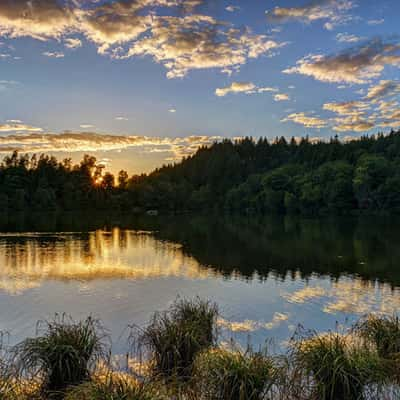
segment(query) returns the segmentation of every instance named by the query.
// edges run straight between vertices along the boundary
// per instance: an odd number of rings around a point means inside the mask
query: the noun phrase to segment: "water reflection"
[[[183,253],[180,245],[157,240],[147,232],[124,230],[115,228],[110,231],[99,230],[88,233],[4,233],[0,235],[0,289],[12,294],[19,294],[25,290],[40,286],[44,282],[50,280],[68,281],[69,280],[86,281],[110,279],[144,279],[170,277],[184,277],[192,279],[203,279],[212,275],[212,271],[203,267],[193,258]]]
[[[0,220],[0,307],[0,329],[11,330],[17,339],[33,333],[36,320],[64,311],[76,317],[84,317],[91,313],[99,317],[112,332],[117,343],[128,323],[143,325],[154,311],[166,308],[177,296],[192,297],[197,295],[217,301],[223,314],[219,322],[225,340],[233,336],[242,345],[250,339],[259,345],[272,336],[284,344],[299,323],[320,330],[333,329],[337,320],[341,323],[369,312],[396,313],[400,306],[400,272],[397,266],[400,250],[397,244],[400,229],[394,220],[376,219],[302,220],[298,219],[199,217],[138,218],[126,216],[54,216],[9,216]],[[126,343],[120,340],[116,352],[124,352]]]

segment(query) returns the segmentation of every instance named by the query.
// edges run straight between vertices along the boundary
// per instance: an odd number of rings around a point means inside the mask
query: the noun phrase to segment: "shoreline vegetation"
[[[233,343],[227,345],[218,341],[218,309],[215,304],[197,298],[193,300],[178,299],[167,311],[155,313],[146,328],[131,326],[129,339],[132,361],[126,371],[116,368],[112,358],[109,337],[100,322],[92,317],[76,322],[64,315],[38,325],[37,337],[27,339],[8,350],[3,346],[0,359],[0,400],[48,400],[53,399],[76,400],[315,400],[342,400],[397,399],[400,393],[399,359],[400,353],[400,320],[397,316],[366,315],[344,333],[334,331],[319,333],[299,328],[289,343],[286,354],[275,355],[264,349],[240,349]]]
[[[15,152],[4,158],[0,168],[0,209],[4,212],[14,213],[20,211],[46,211],[111,210],[139,214],[149,213],[150,215],[176,213],[212,211],[243,214],[339,215],[378,214],[396,214],[400,212],[400,131],[364,137],[343,143],[337,136],[326,142],[311,140],[307,137],[287,141],[283,136],[270,142],[265,138],[255,140],[249,137],[234,141],[227,139],[207,147],[202,147],[194,154],[174,164],[166,165],[147,174],[129,176],[126,171],[120,171],[117,177],[106,171],[103,164],[97,162],[95,157],[86,154],[79,164],[74,165],[70,158],[60,161],[49,155],[23,155]]]

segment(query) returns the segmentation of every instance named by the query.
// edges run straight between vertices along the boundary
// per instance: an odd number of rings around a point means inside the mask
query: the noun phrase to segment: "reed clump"
[[[105,335],[99,321],[90,317],[82,321],[76,322],[65,316],[57,317],[53,320],[41,323],[39,331],[40,335],[34,338],[28,338],[15,347],[14,351],[20,372],[25,377],[41,377],[41,390],[54,396],[59,392],[63,392],[68,386],[80,384],[91,379],[92,374],[101,361],[105,359],[107,354],[104,342]]]
[[[189,380],[192,374],[192,369],[195,358],[200,352],[215,345],[217,338],[216,323],[218,312],[216,305],[200,299],[193,300],[179,300],[174,303],[169,310],[154,315],[150,323],[140,334],[138,340],[139,348],[145,349],[149,359],[153,375],[158,377]]]
[[[306,376],[303,382],[307,382],[311,387],[310,394],[321,400],[359,400],[364,399],[364,393],[368,384],[375,384],[379,379],[379,370],[381,365],[377,353],[368,347],[361,344],[357,338],[335,332],[330,332],[325,334],[310,333],[304,337],[298,338],[292,342],[292,348],[291,359],[295,368]]]
[[[163,395],[159,387],[150,383],[139,382],[132,377],[120,374],[110,373],[101,379],[94,379],[91,381],[70,389],[66,394],[64,400],[167,400]]]
[[[225,349],[215,348],[201,353],[196,359],[194,371],[195,387],[201,399],[208,400],[260,400],[266,398],[272,387],[276,382],[276,375],[277,371],[274,365],[273,359],[261,352],[253,352],[250,350],[243,352],[239,350],[233,351]]]

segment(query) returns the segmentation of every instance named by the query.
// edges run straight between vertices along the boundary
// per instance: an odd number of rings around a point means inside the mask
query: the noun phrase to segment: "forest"
[[[248,137],[234,141],[226,139],[211,146],[199,148],[196,153],[174,164],[165,165],[148,174],[129,176],[126,171],[120,171],[116,177],[99,165],[94,156],[86,155],[79,164],[74,165],[70,158],[59,162],[54,156],[20,154],[16,151],[4,158],[0,167],[0,206],[2,210],[22,211],[27,210],[61,210],[110,209],[140,214],[150,210],[156,210],[161,213],[204,212],[214,211],[239,214],[299,214],[303,215],[344,214],[394,214],[400,212],[400,131],[364,137],[343,143],[337,136],[327,141],[314,141],[306,137],[299,140],[293,138],[289,141],[283,137],[270,141],[265,138],[255,139]]]

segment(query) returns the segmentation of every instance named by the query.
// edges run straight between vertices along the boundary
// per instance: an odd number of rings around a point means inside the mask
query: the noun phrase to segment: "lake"
[[[18,214],[13,216],[1,215],[0,223],[0,330],[7,332],[11,345],[35,333],[37,321],[52,317],[56,313],[66,313],[76,319],[92,314],[100,319],[112,335],[114,354],[124,354],[127,350],[128,325],[144,326],[155,311],[165,310],[177,297],[199,296],[217,302],[221,311],[221,341],[235,340],[239,346],[261,346],[273,339],[272,346],[278,351],[282,350],[299,325],[321,331],[341,329],[363,314],[370,312],[394,313],[400,308],[400,247],[398,243],[400,224],[393,218],[356,218],[316,219],[252,217],[244,218],[213,216],[145,217],[86,215],[28,215]]]

